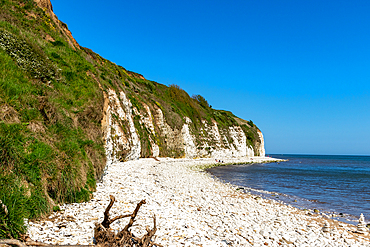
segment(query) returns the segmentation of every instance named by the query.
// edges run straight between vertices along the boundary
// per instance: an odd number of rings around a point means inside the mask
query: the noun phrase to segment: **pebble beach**
[[[117,199],[110,212],[111,217],[132,213],[139,202],[145,198],[146,203],[141,207],[132,230],[139,237],[146,233],[145,227],[153,228],[153,216],[157,221],[157,229],[155,242],[165,246],[326,246],[370,246],[369,234],[358,233],[356,226],[332,220],[308,210],[301,210],[274,200],[267,200],[241,191],[233,185],[223,183],[202,170],[206,167],[219,164],[213,159],[183,159],[161,158],[155,159],[149,158],[125,162],[113,163],[107,166],[101,182],[97,183],[97,189],[90,202],[61,205],[61,210],[42,220],[28,222],[28,234],[32,240],[53,244],[70,245],[84,245],[93,244],[93,234],[95,223],[102,222],[105,209],[109,203],[109,196],[112,195]],[[275,160],[267,157],[263,158],[254,157],[241,159],[224,159],[224,163],[270,162]],[[129,218],[124,218],[113,223],[111,227],[117,231],[123,228],[128,222]]]

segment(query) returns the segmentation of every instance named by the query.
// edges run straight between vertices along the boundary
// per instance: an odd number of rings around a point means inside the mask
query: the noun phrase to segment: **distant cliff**
[[[133,83],[132,87],[138,92],[133,94],[129,89],[116,91],[111,89],[104,93],[105,99],[102,125],[105,139],[107,159],[111,161],[122,161],[144,157],[184,157],[188,158],[207,157],[213,157],[217,158],[228,157],[265,156],[262,133],[254,124],[237,118],[229,112],[214,110],[209,107],[203,108],[196,99],[190,97],[177,86],[163,87],[163,91],[157,94],[149,93],[138,84]],[[184,102],[180,102],[181,98],[176,95],[181,95],[185,98]],[[170,99],[167,100],[162,96],[168,94]],[[151,90],[156,90],[155,85]],[[185,112],[188,107],[190,112]],[[199,116],[203,114],[204,118]]]
[[[0,198],[0,238],[19,237],[24,230],[23,219],[37,217],[57,209],[58,204],[66,202],[76,202],[88,200],[95,189],[96,181],[101,175],[107,162],[122,161],[144,157],[185,157],[189,158],[206,157],[220,158],[224,157],[265,156],[263,134],[252,121],[246,121],[236,117],[231,112],[213,109],[201,95],[190,96],[177,85],[168,86],[145,79],[142,75],[130,71],[103,58],[89,49],[80,46],[73,37],[66,24],[60,21],[54,13],[50,0],[2,0],[0,11]]]

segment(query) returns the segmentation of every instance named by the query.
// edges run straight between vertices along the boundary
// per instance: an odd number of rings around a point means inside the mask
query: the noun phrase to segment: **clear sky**
[[[316,0],[305,1],[289,0],[274,1],[258,0],[165,0],[135,0],[129,1],[119,0],[50,0],[59,19],[66,23],[79,44],[132,71],[143,74],[145,78],[168,85],[177,84],[191,95],[199,94],[205,97],[213,108],[231,111],[240,118],[253,121],[264,133],[266,153],[337,154],[370,154],[370,1]]]

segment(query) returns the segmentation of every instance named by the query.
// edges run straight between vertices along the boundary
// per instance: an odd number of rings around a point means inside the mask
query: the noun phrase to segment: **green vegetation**
[[[55,78],[57,73],[55,68],[48,63],[45,55],[39,49],[38,51],[36,47],[32,47],[32,44],[27,42],[22,38],[4,30],[0,30],[0,44],[3,49],[16,61],[18,65],[22,68],[33,78],[39,79],[44,82],[50,81]]]
[[[23,218],[36,218],[52,211],[57,203],[87,201],[95,189],[95,181],[103,169],[105,158],[104,147],[101,138],[101,126],[103,95],[97,83],[87,75],[87,71],[95,71],[95,67],[85,59],[85,54],[70,47],[45,13],[31,1],[2,1],[0,12],[0,153],[0,199],[8,211],[0,210],[0,238],[18,238],[25,232]],[[47,42],[42,38],[47,34],[54,38],[55,42]],[[36,18],[27,18],[27,13],[35,13]],[[18,11],[13,11],[14,6]]]
[[[56,212],[61,211],[60,207],[58,206],[54,206],[53,208],[53,212]]]
[[[2,173],[0,175],[0,200],[7,206],[8,214],[0,210],[1,219],[0,226],[0,237],[3,238],[9,234],[14,237],[18,237],[24,231],[23,222],[23,218],[32,218],[37,217],[44,213],[48,212],[48,204],[43,192],[42,173],[41,171],[45,169],[48,175],[53,173],[52,167],[47,167],[49,161],[53,159],[54,154],[52,150],[48,145],[41,143],[31,135],[26,136],[29,132],[23,124],[10,124],[0,123],[0,152],[0,161]]]
[[[261,142],[260,138],[257,131],[258,131],[258,128],[254,125],[252,121],[251,120],[247,122],[249,123],[247,124],[242,124],[241,127],[243,130],[246,136],[247,140],[247,145],[252,147],[254,150],[255,155],[260,155],[257,148],[257,144],[260,144]]]

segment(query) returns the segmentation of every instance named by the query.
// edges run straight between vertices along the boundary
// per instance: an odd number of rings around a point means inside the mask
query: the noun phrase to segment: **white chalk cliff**
[[[162,110],[156,104],[150,105],[143,103],[143,108],[139,110],[133,106],[129,99],[123,91],[119,91],[119,98],[114,90],[109,90],[106,96],[107,105],[104,109],[103,129],[104,133],[107,159],[111,161],[123,160],[131,160],[143,157],[160,157],[166,156],[163,152],[164,149],[176,151],[174,157],[199,158],[199,157],[228,158],[259,156],[265,156],[264,142],[262,133],[258,130],[259,141],[255,148],[248,144],[246,134],[240,126],[229,126],[226,130],[219,127],[216,121],[212,120],[212,125],[203,120],[202,125],[199,131],[208,135],[197,137],[193,132],[191,119],[187,117],[184,118],[184,122],[181,129],[173,129],[167,122]],[[134,122],[135,118],[139,119],[138,122],[147,133],[146,136],[150,150],[145,156],[142,152],[143,146],[143,140],[138,133],[140,132]]]

